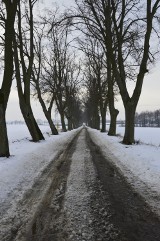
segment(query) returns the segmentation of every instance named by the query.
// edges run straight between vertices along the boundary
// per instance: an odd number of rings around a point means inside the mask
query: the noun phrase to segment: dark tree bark
[[[110,125],[108,133],[109,136],[115,136],[116,134],[116,123],[117,117],[119,113],[119,112],[115,107],[114,92],[113,87],[114,89],[114,80],[113,82],[114,77],[111,70],[111,64],[109,59],[107,59],[107,71],[108,87],[108,100],[109,104],[110,118]]]
[[[120,112],[116,109],[114,108],[110,110],[110,125],[108,133],[109,136],[115,136],[116,134],[116,129],[117,117],[119,113]]]
[[[0,157],[9,157],[10,155],[9,150],[9,146],[7,134],[7,130],[5,118],[5,113],[4,100],[4,96],[3,91],[2,93],[0,89]]]
[[[93,35],[104,44],[108,59],[109,59],[112,66],[112,70],[116,80],[125,109],[126,123],[126,133],[123,140],[124,145],[134,143],[134,113],[141,94],[144,76],[148,72],[147,67],[149,56],[151,50],[150,45],[151,34],[153,27],[152,28],[153,21],[157,12],[160,7],[160,0],[153,1],[149,0],[145,1],[144,7],[146,8],[146,14],[140,17],[136,14],[138,10],[145,14],[141,7],[141,1],[125,1],[99,0],[98,2],[95,0],[85,0],[81,2],[77,1],[78,13],[75,17],[81,18],[89,30],[91,35]],[[131,97],[128,92],[126,84],[127,79],[134,79],[135,83],[135,88]],[[136,66],[132,74],[127,70],[132,68]],[[132,118],[128,119],[131,112]],[[144,31],[138,31],[143,28]],[[131,109],[128,108],[129,105]]]
[[[72,118],[70,117],[67,118],[68,122],[68,129],[69,131],[73,129],[73,127]]]
[[[30,31],[30,50],[28,55],[27,53],[28,61],[28,66],[26,66],[25,55],[23,49],[23,44],[22,29],[22,25],[21,20],[22,22],[21,13],[21,7],[19,3],[18,14],[18,31],[19,49],[17,45],[16,36],[14,39],[14,57],[16,73],[17,86],[19,99],[20,107],[23,117],[30,133],[34,142],[38,142],[40,140],[44,140],[43,134],[42,133],[34,117],[31,106],[30,99],[30,84],[33,66],[34,53],[33,52],[33,7],[32,2],[33,1],[29,0],[29,14],[28,19],[29,17]],[[20,69],[22,69],[23,76],[23,80],[24,88],[22,88],[22,81],[21,76]],[[19,50],[20,58],[21,61],[19,62],[18,54],[18,50]]]
[[[59,112],[60,114],[61,121],[62,129],[63,132],[66,132],[67,130],[65,122],[65,116],[63,112]]]
[[[100,130],[100,115],[102,120],[101,125],[102,125],[101,132],[106,132],[106,115],[108,102],[107,91],[107,80],[106,71],[104,67],[104,54],[101,46],[98,40],[93,37],[86,37],[85,42],[79,41],[81,46],[82,51],[84,52],[87,60],[85,64],[86,67],[84,77],[85,75],[86,82],[86,86],[88,90],[87,108],[88,116],[87,114],[88,118],[92,121],[89,121],[92,128],[94,128],[98,130]]]
[[[26,101],[25,96],[22,89],[21,83],[21,79],[19,69],[18,56],[16,43],[14,43],[14,57],[15,61],[16,75],[17,85],[19,100],[20,108],[24,119],[29,131],[32,138],[34,142],[38,142],[40,140],[44,140],[44,138],[40,129],[39,128],[37,123],[34,117],[30,103],[30,101]]]
[[[108,44],[107,49],[112,66],[121,95],[125,109],[125,115],[126,119],[125,126],[125,134],[123,140],[123,144],[130,144],[134,143],[134,127],[135,111],[141,94],[143,82],[144,77],[147,71],[147,63],[149,58],[150,40],[152,29],[152,25],[154,16],[158,8],[160,1],[158,0],[152,5],[151,0],[147,0],[146,7],[146,20],[147,18],[146,26],[146,30],[144,38],[143,51],[142,57],[140,63],[139,73],[137,74],[137,78],[135,88],[132,96],[130,98],[126,85],[126,73],[124,65],[123,54],[122,48],[125,35],[123,31],[124,23],[124,19],[126,8],[125,1],[123,1],[122,10],[123,11],[121,17],[121,24],[119,28],[116,18],[116,14],[117,14],[115,6],[112,1],[108,0],[108,4],[106,13],[107,17],[107,28],[106,35]],[[117,62],[115,58],[114,50],[113,50],[111,22],[111,18],[112,18],[114,25],[115,32],[118,45],[118,69],[117,66]],[[111,15],[111,8],[113,12]],[[128,24],[128,29],[130,26]]]
[[[56,13],[51,14],[51,18],[49,17],[45,18],[46,22],[47,30],[47,44],[42,47],[47,48],[48,52],[43,51],[43,60],[44,60],[42,68],[42,75],[46,78],[40,78],[44,84],[44,90],[45,94],[54,95],[56,105],[61,118],[62,131],[67,131],[65,120],[66,117],[68,120],[68,128],[73,130],[73,119],[76,124],[77,113],[74,109],[74,106],[77,100],[77,86],[80,84],[78,79],[80,71],[80,64],[77,63],[77,57],[75,52],[70,49],[71,48],[70,43],[72,42],[68,37],[70,31],[69,27],[69,23],[62,25],[57,23],[57,10]],[[49,19],[54,19],[54,24],[51,20]],[[48,28],[51,29],[48,34]]]
[[[36,79],[35,75],[33,71],[33,80],[35,84],[35,87],[37,92],[38,98],[40,103],[45,116],[49,124],[52,134],[53,135],[58,135],[58,132],[53,122],[51,114],[54,100],[54,96],[52,93],[52,99],[51,97],[50,103],[48,109],[47,108],[44,101],[42,97],[41,90],[39,84],[39,79],[40,67],[39,65],[39,70],[37,74],[37,78]]]
[[[21,95],[20,100],[20,108],[24,119],[30,133],[32,137],[33,142],[37,142],[41,140],[44,140],[44,138],[40,129],[35,119],[30,105],[26,104],[25,100],[24,100]]]
[[[43,100],[41,95],[39,86],[37,87],[36,87],[38,95],[38,98],[41,105],[46,118],[49,124],[52,134],[53,135],[58,135],[58,132],[53,122],[51,115],[52,108],[54,99],[54,97],[52,97],[52,99],[50,103],[50,105],[48,109],[48,111],[45,104]]]
[[[98,113],[96,116],[96,125],[95,126],[97,130],[100,130],[100,117]]]
[[[103,111],[101,112],[102,124],[101,132],[106,132],[106,111],[105,109],[103,113]]]
[[[135,112],[136,108],[133,104],[132,102],[128,102],[126,106],[125,107],[125,132],[123,140],[123,143],[129,145],[133,144],[135,142],[134,135],[134,126]]]
[[[58,135],[58,131],[55,126],[52,119],[52,114],[51,114],[53,106],[54,100],[54,94],[53,90],[51,93],[51,90],[48,94],[50,98],[47,99],[47,104],[48,102],[49,107],[47,108],[46,104],[43,98],[43,94],[46,94],[47,92],[43,87],[43,81],[41,85],[41,79],[45,78],[44,77],[42,74],[43,70],[42,58],[44,58],[42,48],[42,41],[44,37],[44,33],[42,28],[41,33],[42,34],[38,33],[38,27],[37,29],[37,34],[35,34],[36,42],[34,45],[34,49],[37,56],[36,60],[36,62],[38,58],[38,67],[34,62],[32,72],[32,77],[36,93],[40,104],[42,108],[44,114],[49,124],[51,131],[52,135]]]
[[[19,0],[14,0],[12,1],[3,1],[5,5],[6,12],[5,27],[5,32],[4,37],[5,35],[4,52],[4,72],[2,86],[0,90],[0,156],[4,156],[8,157],[10,156],[8,140],[6,124],[6,119],[5,117],[7,105],[10,93],[12,83],[13,73],[13,57],[12,44],[14,32],[14,25],[16,12],[17,8],[17,4],[19,3]]]

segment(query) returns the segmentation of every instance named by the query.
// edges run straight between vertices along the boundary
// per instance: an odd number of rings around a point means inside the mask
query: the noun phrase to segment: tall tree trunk
[[[19,0],[15,1],[3,1],[5,5],[6,12],[5,27],[5,31],[4,38],[5,36],[4,59],[4,72],[2,86],[0,90],[0,157],[3,156],[9,157],[10,155],[9,149],[9,145],[7,133],[6,121],[5,117],[7,105],[10,93],[12,83],[13,71],[13,57],[12,44],[14,32],[14,26],[15,18],[17,7]]]
[[[50,116],[46,116],[47,119],[52,133],[52,135],[58,135],[58,131],[53,122],[51,117]]]
[[[134,123],[136,107],[130,102],[128,102],[125,106],[125,132],[123,140],[123,144],[132,145],[130,144],[135,143],[134,134]]]
[[[15,38],[14,40],[14,55],[16,74],[17,86],[19,99],[20,107],[23,117],[34,142],[38,142],[40,140],[44,140],[43,134],[42,133],[34,117],[31,106],[30,101],[30,89],[28,89],[28,93],[26,90],[23,94],[21,79],[19,63],[18,56],[17,44]]]
[[[68,130],[72,130],[73,129],[72,124],[72,118],[70,117],[67,118],[68,122]]]
[[[111,70],[111,64],[109,59],[107,59],[107,71],[108,87],[108,99],[109,103],[110,119],[110,125],[108,135],[111,136],[115,136],[116,134],[116,123],[117,117],[119,113],[120,112],[116,109],[115,108],[115,103],[114,105],[115,100],[114,99],[114,77]]]
[[[103,100],[101,100],[100,105],[101,121],[102,127],[101,128],[101,132],[106,132],[106,114],[107,110],[108,98],[106,98],[106,99],[103,103]]]
[[[95,117],[95,128],[98,130],[100,130],[100,117],[98,113]]]
[[[153,1],[147,0],[146,17],[146,22],[144,39],[142,39],[143,45],[143,50],[141,58],[139,60],[139,71],[137,75],[137,79],[135,83],[135,88],[134,88],[132,96],[130,97],[126,84],[126,78],[127,74],[125,68],[125,64],[123,56],[123,45],[126,41],[125,36],[121,30],[115,34],[115,39],[118,40],[117,47],[118,45],[117,57],[115,54],[114,45],[112,35],[113,37],[112,30],[112,25],[111,20],[114,20],[117,13],[117,9],[113,7],[115,1],[109,1],[108,9],[106,7],[106,14],[107,18],[106,25],[106,46],[108,53],[109,59],[111,60],[113,69],[123,102],[125,109],[125,118],[126,116],[125,125],[125,133],[123,141],[124,144],[130,144],[134,143],[134,124],[135,112],[141,93],[145,74],[148,72],[147,67],[150,51],[150,41],[151,37],[153,20],[158,9],[159,1],[156,1],[152,4]],[[114,27],[118,29],[117,21],[113,21],[114,23]],[[123,18],[121,27],[125,22],[125,18]],[[131,25],[129,22],[128,28],[129,30]],[[111,12],[110,4],[112,4],[112,10]],[[124,16],[125,16],[125,11],[123,12]]]
[[[102,123],[101,121],[102,125],[101,132],[106,132],[106,111],[103,111],[103,113],[101,113]]]
[[[72,125],[72,129],[75,129],[79,127],[79,124],[73,120]]]
[[[97,103],[93,103],[94,107],[93,105],[92,114],[92,126],[91,127],[95,129],[100,130],[100,118],[98,108],[98,104]]]
[[[40,140],[44,140],[43,134],[42,133],[33,115],[33,113],[30,105],[26,104],[21,98],[19,98],[20,104],[20,108],[24,119],[29,131],[31,136],[32,136],[33,142],[38,142]]]
[[[51,130],[52,135],[58,135],[58,131],[53,122],[52,118],[51,117],[51,113],[48,113],[51,111],[47,111],[46,106],[44,109],[42,105],[43,104],[41,104],[43,111],[48,122]],[[41,101],[39,102],[41,103]]]
[[[8,157],[10,156],[9,149],[9,145],[8,141],[7,130],[5,118],[5,114],[4,101],[4,97],[3,92],[2,94],[0,90],[0,157]]]
[[[90,124],[91,128],[93,128],[99,130],[100,130],[100,118],[98,114],[94,114],[94,117],[93,115],[91,122],[91,126]]]
[[[34,142],[38,142],[40,140],[44,140],[44,137],[34,117],[31,106],[30,101],[30,95],[28,99],[26,97],[25,99],[25,94],[23,93],[22,88],[20,74],[19,69],[17,64],[18,62],[17,57],[17,53],[15,50],[15,58],[16,74],[17,86],[19,99],[20,107],[22,114],[29,131],[32,138]]]
[[[111,117],[110,121],[110,125],[108,133],[109,136],[115,136],[116,134],[116,123],[117,117],[119,113],[119,111],[117,109],[113,108],[114,109],[110,109],[110,119]]]
[[[41,93],[41,92],[38,81],[35,81],[36,85],[37,95],[38,93],[38,98],[44,113],[47,120],[49,124],[51,131],[53,135],[58,135],[58,131],[55,126],[52,120],[51,116],[51,112],[54,100],[53,97],[50,103],[50,105],[48,109],[48,111],[45,104],[42,98]]]
[[[65,132],[67,131],[67,128],[66,127],[64,114],[61,112],[60,115],[61,119],[62,131]]]

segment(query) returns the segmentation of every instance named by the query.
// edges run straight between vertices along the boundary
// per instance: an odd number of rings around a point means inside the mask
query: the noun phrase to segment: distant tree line
[[[144,111],[138,114],[139,113],[136,113],[135,118],[135,126],[142,127],[160,127],[160,110],[157,110],[153,111]]]

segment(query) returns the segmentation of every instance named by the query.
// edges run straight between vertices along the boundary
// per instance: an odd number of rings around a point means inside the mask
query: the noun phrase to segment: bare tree
[[[68,130],[71,130],[79,125],[77,119],[78,116],[77,112],[78,109],[80,112],[80,105],[79,94],[81,79],[79,78],[81,70],[80,63],[77,63],[76,56],[75,54],[72,54],[68,60],[66,71],[68,73],[64,83],[65,90],[65,103],[66,101],[65,115],[68,121]]]
[[[111,135],[115,135],[116,133],[116,122],[117,116],[119,112],[115,107],[114,100],[115,102],[114,92],[115,88],[114,86],[115,82],[115,78],[113,70],[111,61],[108,55],[107,47],[106,32],[107,28],[106,19],[106,15],[105,10],[103,4],[103,2],[107,2],[102,0],[95,1],[97,0],[75,0],[75,1],[77,5],[77,11],[72,11],[68,13],[65,13],[65,15],[61,22],[66,20],[70,20],[71,24],[73,25],[82,32],[85,36],[89,36],[93,38],[97,39],[103,48],[104,52],[106,56],[106,68],[108,69],[107,74],[108,74],[107,78],[108,88],[108,97],[109,109],[111,118],[110,127],[108,134]],[[112,43],[114,50],[115,55],[116,53],[116,42],[112,42]]]
[[[20,108],[25,121],[34,142],[44,139],[44,138],[40,129],[34,117],[33,112],[31,106],[31,95],[30,97],[31,86],[30,88],[32,74],[33,70],[34,52],[34,48],[33,29],[34,25],[33,16],[33,7],[36,2],[35,0],[29,0],[26,2],[24,2],[24,6],[25,12],[23,15],[22,11],[22,7],[21,9],[22,2],[18,4],[17,25],[17,33],[15,34],[14,45],[14,57],[16,74],[17,86],[19,98]],[[25,28],[22,28],[23,22],[25,18],[26,22],[27,23],[24,23]],[[27,6],[26,4],[28,4],[28,8]]]
[[[87,91],[86,94],[84,102],[85,110],[84,114],[85,114],[86,121],[85,121],[90,127],[95,129],[100,130],[100,125],[99,106],[99,95],[97,79],[94,72],[92,72],[92,68],[89,62],[86,62],[85,65],[86,66],[85,71],[85,76],[84,81],[85,79],[85,83],[84,85]]]
[[[55,99],[54,90],[51,89],[53,88],[45,88],[44,84],[44,80],[48,77],[47,82],[48,80],[49,82],[50,76],[46,75],[45,72],[46,67],[45,60],[46,59],[44,51],[45,52],[46,51],[45,46],[44,44],[43,46],[43,41],[45,42],[44,28],[42,28],[41,30],[41,34],[36,28],[35,44],[34,42],[35,55],[32,72],[32,79],[36,94],[40,103],[45,116],[49,124],[51,131],[53,135],[57,135],[59,133],[58,132],[53,122],[52,117],[52,112],[53,104]]]
[[[125,110],[125,117],[126,121],[125,128],[125,134],[123,139],[123,143],[128,144],[134,143],[134,120],[135,112],[141,92],[143,83],[144,76],[148,71],[147,67],[149,59],[152,58],[154,53],[150,54],[151,49],[150,47],[151,41],[150,41],[153,28],[153,24],[155,17],[160,5],[160,1],[158,0],[153,1],[149,0],[145,2],[142,0],[137,1],[137,0],[130,1],[120,0],[117,1],[113,0],[88,0],[80,1],[76,0],[78,8],[79,15],[75,13],[76,18],[82,16],[86,25],[92,34],[104,43],[105,49],[109,63],[110,64],[121,95]],[[131,98],[127,89],[126,81],[131,79],[135,81],[135,87]]]
[[[142,1],[109,1],[111,0],[105,1],[103,0],[102,3],[103,9],[105,10],[106,30],[106,36],[107,46],[106,44],[109,59],[110,59],[115,77],[118,85],[125,109],[125,116],[126,120],[125,129],[125,134],[123,139],[123,143],[128,144],[134,143],[134,123],[135,113],[139,98],[141,93],[143,83],[144,75],[148,72],[147,67],[148,62],[149,58],[151,33],[152,33],[154,17],[158,9],[160,4],[159,0],[155,1],[147,0],[145,4],[146,11],[144,12],[141,7]],[[129,95],[126,84],[127,79],[132,79],[130,78],[134,78],[135,82],[135,87],[132,96]],[[135,75],[130,77],[128,69],[134,69]],[[115,51],[113,47],[113,41],[116,41],[117,45],[117,51],[115,56]],[[137,11],[142,14],[137,16]],[[143,4],[144,7],[144,1]]]
[[[88,36],[84,41],[80,40],[79,39],[80,48],[84,53],[86,57],[85,57],[87,62],[85,63],[85,72],[87,73],[87,77],[85,73],[86,78],[86,82],[89,81],[89,82],[86,86],[87,86],[89,93],[90,91],[90,97],[88,100],[92,98],[93,98],[94,105],[98,105],[96,109],[101,115],[102,126],[101,131],[104,132],[106,131],[106,114],[108,102],[108,93],[107,95],[108,89],[107,76],[106,61],[104,52],[99,42],[95,38]],[[92,119],[95,119],[96,119],[97,116],[97,120],[95,123],[99,122],[99,116],[94,109],[93,114],[94,116],[95,114],[95,118],[92,115]],[[90,81],[94,81],[95,83],[90,83],[90,82]],[[96,124],[96,128],[100,129],[99,128]],[[86,72],[87,68],[89,72]],[[93,92],[93,88],[95,88],[95,91],[94,90]],[[94,92],[95,96],[92,93]],[[92,90],[88,89],[91,88]],[[94,100],[96,99],[97,101]]]
[[[10,156],[8,140],[7,132],[5,115],[11,88],[13,76],[13,54],[12,47],[14,32],[15,14],[16,16],[17,5],[21,1],[17,0],[12,0],[14,1],[8,0],[9,1],[2,0],[1,2],[0,17],[0,28],[4,28],[4,36],[1,36],[2,43],[4,39],[4,43],[3,50],[4,52],[4,66],[3,79],[0,91],[0,156],[4,156],[8,157]]]
[[[55,101],[58,111],[60,115],[62,127],[63,131],[67,131],[65,120],[67,117],[69,129],[72,129],[74,125],[73,123],[74,115],[73,110],[73,106],[72,101],[76,99],[77,89],[79,82],[80,66],[76,59],[74,52],[71,48],[70,44],[72,41],[71,37],[69,36],[70,32],[69,24],[63,25],[55,25],[52,23],[57,21],[56,15],[57,11],[56,13],[48,12],[49,18],[45,18],[44,20],[48,26],[50,30],[52,26],[52,30],[48,32],[47,39],[48,37],[48,50],[45,58],[43,67],[45,72],[44,77],[42,81],[43,85],[46,89],[46,91],[53,93]]]

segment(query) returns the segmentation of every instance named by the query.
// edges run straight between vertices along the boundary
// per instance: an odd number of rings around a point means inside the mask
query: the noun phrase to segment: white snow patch
[[[151,145],[160,146],[160,128],[146,127],[135,127],[135,140],[138,141],[142,142],[143,143]],[[117,125],[117,133],[121,135],[122,136],[124,135],[125,127],[120,127],[122,126]]]
[[[61,133],[56,136],[50,136],[46,133],[45,136],[46,140],[38,143],[30,142],[28,139],[30,138],[29,134],[25,125],[9,125],[8,129],[10,140],[10,150],[13,155],[9,158],[0,158],[0,215],[2,215],[5,209],[10,209],[17,204],[19,200],[21,200],[26,191],[30,189],[43,171],[50,163],[60,151],[64,150],[68,144],[79,130],[79,129],[74,130],[66,133]],[[49,132],[49,126],[40,126],[43,132]]]

